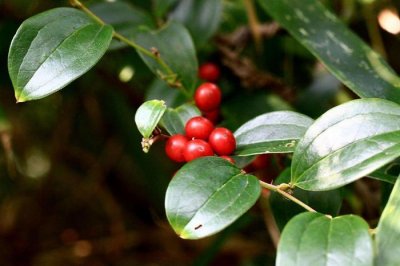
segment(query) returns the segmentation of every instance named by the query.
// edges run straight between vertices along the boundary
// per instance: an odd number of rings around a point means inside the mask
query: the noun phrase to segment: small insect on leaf
[[[193,229],[197,230],[199,229],[204,225],[200,224]]]

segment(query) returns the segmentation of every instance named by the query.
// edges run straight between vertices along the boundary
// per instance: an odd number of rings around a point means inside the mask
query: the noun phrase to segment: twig
[[[262,193],[261,199],[260,200],[260,204],[263,214],[265,224],[275,248],[277,248],[280,237],[280,231],[277,225],[274,217],[272,213],[269,201],[270,193]]]
[[[261,181],[259,181],[261,186],[268,189],[269,190],[276,192],[280,194],[286,198],[290,200],[299,205],[308,211],[313,212],[318,212],[306,204],[290,194],[284,191],[282,188],[286,189],[291,186],[287,185],[289,184],[281,184],[278,186]]]

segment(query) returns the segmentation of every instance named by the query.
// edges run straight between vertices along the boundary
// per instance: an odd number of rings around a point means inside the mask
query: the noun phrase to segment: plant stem
[[[281,187],[287,187],[290,185],[286,184],[281,184],[278,186],[261,181],[259,181],[261,186],[269,190],[276,192],[280,194],[286,198],[290,200],[299,205],[308,211],[313,212],[318,212],[306,204],[290,194],[281,189]]]
[[[280,231],[277,225],[271,209],[270,203],[269,201],[270,193],[263,193],[261,194],[260,203],[261,209],[263,213],[263,214],[265,225],[269,233],[271,239],[274,245],[275,249],[277,248],[280,237]]]
[[[262,48],[261,43],[261,33],[259,29],[260,28],[259,24],[260,24],[257,17],[254,5],[253,0],[244,0],[244,3],[249,23],[250,30],[255,43],[255,45],[257,52],[260,52]]]
[[[88,15],[97,22],[102,25],[103,25],[107,24],[101,19],[97,16],[90,10],[78,0],[69,0],[71,6],[73,6],[78,8],[85,12]]]
[[[165,72],[166,74],[161,73],[161,78],[165,80],[168,84],[174,87],[179,87],[185,95],[189,98],[191,97],[190,93],[184,88],[180,82],[175,79],[171,82],[167,80],[162,76],[171,77],[176,77],[177,75],[166,63],[160,56],[157,50],[156,52],[150,51],[131,40],[122,35],[114,30],[113,33],[113,37],[123,42],[137,51],[151,58],[156,61]],[[69,0],[71,5],[80,9],[97,22],[102,25],[107,24],[78,0]]]
[[[387,55],[379,29],[376,18],[376,14],[374,11],[374,3],[367,3],[362,6],[362,11],[365,19],[368,32],[371,42],[372,47],[374,48],[376,52],[380,53],[380,54],[383,58],[387,58]]]
[[[113,37],[123,42],[149,57],[150,57],[158,62],[162,61],[162,65],[165,65],[165,63],[158,57],[152,53],[152,52],[137,44],[133,41],[114,31],[113,33]],[[170,69],[169,70],[172,72]]]

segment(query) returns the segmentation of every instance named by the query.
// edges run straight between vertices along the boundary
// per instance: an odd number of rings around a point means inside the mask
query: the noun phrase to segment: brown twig
[[[272,213],[271,207],[269,201],[270,193],[262,193],[262,195],[260,199],[260,206],[263,214],[264,222],[271,238],[273,244],[275,248],[277,248],[280,237],[280,231],[277,225],[274,217]]]
[[[245,7],[248,19],[248,21],[251,33],[255,44],[256,49],[257,53],[262,51],[262,47],[261,42],[262,41],[261,37],[261,33],[258,29],[260,23],[259,22],[256,14],[253,0],[243,0]]]

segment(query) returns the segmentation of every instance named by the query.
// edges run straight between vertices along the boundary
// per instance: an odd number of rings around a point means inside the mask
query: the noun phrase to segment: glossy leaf
[[[261,115],[249,121],[236,130],[234,134],[236,139],[237,145],[236,154],[239,155],[244,156],[267,153],[284,153],[293,152],[298,141],[304,134],[313,121],[312,119],[304,115],[290,111],[278,111]]]
[[[297,186],[306,190],[327,190],[342,186],[371,173],[400,156],[400,106],[392,102],[381,99],[358,99],[336,107],[323,114],[308,130],[297,146],[293,156],[292,167],[292,183]]]
[[[109,46],[112,36],[113,27],[98,24],[81,11],[71,8],[56,8],[31,17],[22,23],[12,41],[8,57],[8,69],[15,91],[15,95],[18,102],[42,98],[64,87],[93,67],[106,51]]]
[[[171,135],[178,134],[184,134],[184,128],[187,121],[191,118],[195,116],[199,116],[202,114],[199,110],[195,105],[191,104],[184,104],[175,109],[169,108],[166,111],[160,123],[163,128]]]
[[[159,122],[167,108],[164,102],[165,101],[155,100],[145,102],[140,106],[136,112],[135,117],[135,122],[138,129],[144,138],[149,138]]]
[[[222,1],[218,0],[182,0],[177,6],[171,13],[169,17],[171,19],[179,22],[183,24],[187,27],[190,32],[196,47],[199,47],[203,45],[208,42],[209,38],[214,34],[218,27],[221,18],[222,12]]]
[[[113,2],[101,2],[90,6],[90,10],[93,12],[108,24],[110,24],[116,31],[129,39],[133,39],[135,35],[138,31],[139,27],[143,27],[154,28],[155,26],[153,21],[150,15],[144,11],[137,8],[130,4],[126,2],[118,1]],[[126,46],[126,44],[116,40],[113,40],[110,46],[111,49],[116,49],[121,48]]]
[[[214,156],[212,157],[203,157],[190,162],[185,165],[175,174],[168,187],[166,194],[165,205],[168,221],[179,236],[186,239],[196,239],[205,237],[218,232],[225,228],[246,212],[249,208],[253,206],[260,194],[261,190],[258,180],[255,176],[244,174],[241,170],[222,158]]]
[[[180,24],[171,22],[158,31],[152,31],[148,29],[143,29],[137,34],[135,39],[137,43],[149,51],[156,49],[158,56],[164,60],[173,73],[170,73],[152,58],[140,52],[139,53],[141,57],[150,69],[159,77],[168,83],[173,86],[179,86],[179,82],[187,92],[193,92],[197,79],[197,74],[198,64],[195,49],[190,35],[186,28]]]
[[[396,182],[389,199],[383,212],[378,225],[375,238],[376,242],[377,255],[376,258],[376,265],[384,265],[391,266],[400,265],[400,258],[397,253],[400,245],[400,222],[399,224],[400,216],[400,182],[399,178]]]
[[[339,266],[346,265],[369,266],[373,266],[373,253],[374,253],[372,241],[368,231],[368,224],[359,217],[351,215],[342,216],[331,219],[319,213],[311,213],[310,212],[300,214],[292,219],[284,229],[278,246],[276,266],[295,266],[306,265],[331,266],[335,265]]]
[[[340,210],[342,201],[341,193],[338,189],[327,191],[306,191],[299,188],[293,188],[292,195],[321,213],[337,216]],[[270,201],[271,208],[277,224],[281,231],[291,218],[300,213],[306,211],[306,210],[293,202],[288,200],[278,193],[274,192],[271,192]],[[290,180],[290,168],[286,168],[273,183],[276,185],[283,183],[288,183]]]
[[[374,97],[385,98],[400,103],[400,79],[397,75],[383,59],[345,26],[335,15],[322,5],[319,0],[305,0],[301,1],[285,0],[258,0],[261,5],[281,26],[285,28],[299,41],[319,59],[320,59],[331,72],[348,87],[361,97]]]

